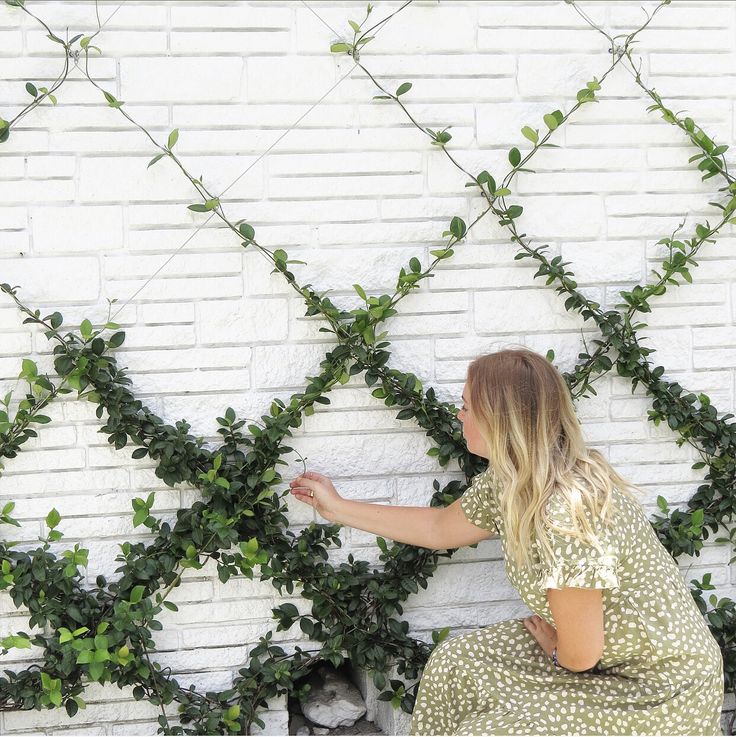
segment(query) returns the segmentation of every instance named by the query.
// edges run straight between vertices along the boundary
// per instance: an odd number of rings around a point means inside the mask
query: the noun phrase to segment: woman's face
[[[468,450],[476,455],[484,458],[488,458],[487,448],[478,430],[471,406],[469,404],[469,388],[466,381],[462,395],[463,404],[458,414],[458,418],[462,424],[463,435],[465,439]]]

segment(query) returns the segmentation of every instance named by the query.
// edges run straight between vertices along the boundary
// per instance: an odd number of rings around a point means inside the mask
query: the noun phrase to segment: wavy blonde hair
[[[497,483],[500,509],[506,524],[506,539],[510,554],[519,566],[526,567],[530,562],[531,544],[535,538],[543,547],[539,554],[553,558],[547,530],[556,530],[583,540],[600,550],[601,540],[586,515],[586,509],[596,523],[605,527],[610,525],[617,510],[611,494],[615,486],[635,500],[634,490],[641,491],[617,473],[600,451],[586,446],[566,381],[554,365],[543,356],[527,348],[511,348],[480,356],[470,363],[467,373],[467,396],[478,430],[488,449],[489,462]],[[575,527],[568,529],[553,524],[547,512],[547,502],[554,496],[561,499],[570,511]]]

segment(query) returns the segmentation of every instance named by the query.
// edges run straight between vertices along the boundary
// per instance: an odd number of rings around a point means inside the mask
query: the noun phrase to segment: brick
[[[171,26],[175,29],[211,29],[238,30],[256,29],[260,30],[289,29],[292,25],[292,13],[290,7],[262,6],[220,6],[188,4],[171,7]]]
[[[188,102],[193,99],[212,102],[235,100],[239,98],[243,69],[243,59],[216,57],[186,58],[169,57],[165,58],[133,58],[120,60],[121,100],[133,102]]]
[[[118,206],[86,207],[82,206],[72,207],[40,207],[31,209],[31,216],[34,250],[40,253],[99,251],[121,248],[123,244],[123,226],[122,209]]]
[[[82,160],[80,178],[80,196],[82,200],[97,202],[115,200],[144,202],[152,200],[161,201],[179,200],[187,204],[201,201],[190,183],[170,160],[164,158],[148,170],[149,157],[90,157]],[[191,171],[203,174],[206,185],[221,194],[253,161],[248,158],[204,157],[188,158],[186,165]],[[257,197],[262,191],[261,172],[262,163],[258,162],[241,179],[223,195],[223,199],[246,196]],[[207,214],[199,214],[196,223],[205,222]]]
[[[336,80],[334,61],[330,58],[290,57],[256,57],[248,60],[247,67],[248,102],[271,102],[287,99],[294,101],[304,101],[313,102],[321,98]]]
[[[203,301],[198,306],[197,323],[201,330],[200,341],[205,344],[241,343],[284,340],[287,335],[286,305],[283,299],[252,299],[235,305],[230,301]]]
[[[234,54],[250,57],[256,54],[288,53],[291,47],[291,35],[289,30],[274,30],[256,29],[249,32],[245,30],[236,31],[220,30],[178,32],[171,35],[171,51],[175,54],[188,55],[192,53],[192,49],[196,49],[198,54],[219,54],[221,59],[228,54]]]
[[[525,52],[532,47],[536,51],[549,51],[558,52],[570,50],[596,52],[603,47],[606,42],[596,34],[568,30],[531,28],[526,29],[522,32],[514,32],[506,28],[478,28],[478,50],[514,52]],[[590,63],[589,68],[594,68],[594,64]]]
[[[96,299],[99,293],[99,266],[95,259],[88,257],[53,257],[39,257],[20,259],[4,259],[2,263],[3,280],[14,285],[21,285],[23,292],[18,294],[24,302],[30,302],[37,306],[43,304],[84,301]],[[41,278],[35,281],[30,277],[31,273]],[[53,279],[47,278],[53,274]]]
[[[475,14],[472,6],[443,7],[434,4],[430,7],[409,6],[402,13],[402,23],[386,23],[374,40],[365,45],[373,55],[391,53],[398,49],[405,54],[419,54],[454,51],[463,52],[475,50]],[[296,7],[296,40],[298,53],[327,52],[334,33],[329,29],[307,8]],[[318,10],[320,17],[346,39],[352,38],[352,31],[346,22],[346,16],[342,9],[321,6]],[[362,8],[353,13],[353,18],[359,23],[365,16]],[[377,22],[371,17],[366,28]],[[413,30],[409,36],[405,30],[408,26]],[[437,33],[437,28],[442,28],[443,33]]]

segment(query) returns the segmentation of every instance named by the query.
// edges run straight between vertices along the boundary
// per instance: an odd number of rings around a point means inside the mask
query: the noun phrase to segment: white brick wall
[[[75,72],[58,94],[59,106],[34,110],[0,147],[0,281],[21,285],[20,298],[44,314],[59,309],[70,327],[107,319],[107,299],[117,298],[127,339],[117,359],[128,368],[138,397],[170,424],[184,417],[214,446],[218,417],[231,405],[241,417],[258,417],[274,395],[286,398],[314,374],[329,343],[292,293],[257,252],[245,251],[226,229],[206,227],[126,306],[129,299],[205,218],[185,209],[197,196],[170,161],[145,169],[153,151],[148,141]],[[260,242],[308,262],[294,272],[347,307],[355,304],[352,282],[372,290],[391,291],[399,268],[414,254],[425,264],[455,214],[470,223],[484,205],[463,186],[467,180],[394,105],[371,100],[378,91],[358,68],[345,79],[223,197],[228,215],[253,222]],[[92,73],[161,142],[175,126],[181,130],[177,151],[190,171],[217,192],[229,185],[351,68],[352,60],[328,52],[334,34],[297,0],[204,2],[128,0],[95,40],[105,53],[91,64]],[[541,116],[555,109],[570,110],[577,90],[608,67],[607,44],[564,2],[419,0],[391,20],[364,50],[360,61],[392,91],[405,80],[414,86],[402,99],[421,125],[453,128],[449,150],[467,168],[504,178],[510,146],[528,150],[521,126],[545,129]],[[665,254],[657,243],[687,215],[684,237],[691,237],[695,222],[716,221],[717,177],[704,182],[687,159],[695,153],[681,133],[652,113],[629,72],[620,66],[605,82],[597,104],[586,105],[551,140],[562,148],[541,151],[514,182],[514,200],[525,207],[520,230],[570,263],[582,290],[608,308],[620,292],[645,279]],[[490,217],[473,229],[455,254],[390,321],[395,365],[415,372],[444,399],[458,401],[468,361],[477,354],[520,342],[540,352],[554,347],[559,368],[569,371],[593,326],[570,314],[530,261],[516,261],[508,232]],[[89,580],[114,571],[119,542],[147,538],[132,526],[131,498],[156,490],[155,512],[168,519],[198,496],[190,489],[170,490],[155,477],[150,463],[110,449],[91,406],[66,397],[48,410],[53,422],[12,461],[0,485],[0,503],[12,498],[24,527],[11,535],[33,544],[52,505],[60,509],[66,546],[78,541],[90,550]],[[458,477],[433,465],[423,432],[388,412],[355,377],[304,423],[292,443],[348,497],[392,504],[426,505],[434,480]],[[736,121],[736,2],[682,0],[659,12],[636,46],[644,76],[673,110],[686,110],[717,142],[733,145]],[[716,243],[701,248],[692,283],[653,299],[645,333],[669,377],[708,395],[722,413],[733,411],[736,370],[736,238],[730,225]],[[188,573],[173,597],[182,611],[164,613],[157,657],[186,684],[225,689],[261,634],[273,626],[269,610],[281,599],[270,584],[234,579],[223,587],[212,568]],[[650,511],[658,494],[683,504],[701,482],[690,447],[677,448],[669,428],[646,423],[646,394],[618,377],[605,377],[578,409],[588,441],[603,450],[621,472],[645,489]],[[450,625],[455,634],[527,611],[506,579],[498,540],[489,540],[442,563],[429,589],[409,599],[405,610],[414,635],[430,641],[430,630]],[[85,695],[91,706],[70,721],[63,711],[1,714],[0,733],[155,734],[157,710],[114,688],[92,685]],[[0,4],[0,117],[11,118],[26,101],[25,80],[48,85],[60,69],[55,47],[21,11]],[[13,388],[22,358],[29,356],[50,372],[51,348],[6,299],[0,300],[0,394]],[[95,30],[93,2],[27,2],[59,33]],[[586,11],[613,32],[628,32],[645,21],[638,0],[587,4]],[[712,571],[720,595],[736,595],[728,549],[707,543],[689,575]],[[362,20],[366,3],[316,0],[309,5],[337,31],[348,33],[347,19]],[[352,552],[377,564],[375,536],[344,527],[336,564]],[[28,627],[7,595],[0,595],[0,635]],[[265,717],[269,734],[287,733],[285,705],[280,699]],[[314,519],[308,507],[292,501],[289,517],[296,528]],[[0,668],[22,668],[29,660],[22,651],[0,659]],[[372,24],[401,4],[376,0]],[[290,630],[274,638],[296,644],[302,633]],[[104,2],[100,14],[107,19],[119,3]]]

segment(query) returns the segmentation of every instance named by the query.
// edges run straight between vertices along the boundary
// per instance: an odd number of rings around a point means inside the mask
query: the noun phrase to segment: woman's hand
[[[294,496],[301,501],[311,506],[324,518],[330,521],[337,521],[338,506],[342,499],[329,478],[322,474],[312,471],[308,471],[292,480],[289,485]],[[314,492],[314,497],[310,496],[310,491]]]
[[[558,636],[556,628],[537,615],[535,614],[523,619],[523,623],[531,633],[548,656],[551,657],[552,651],[558,642]]]

